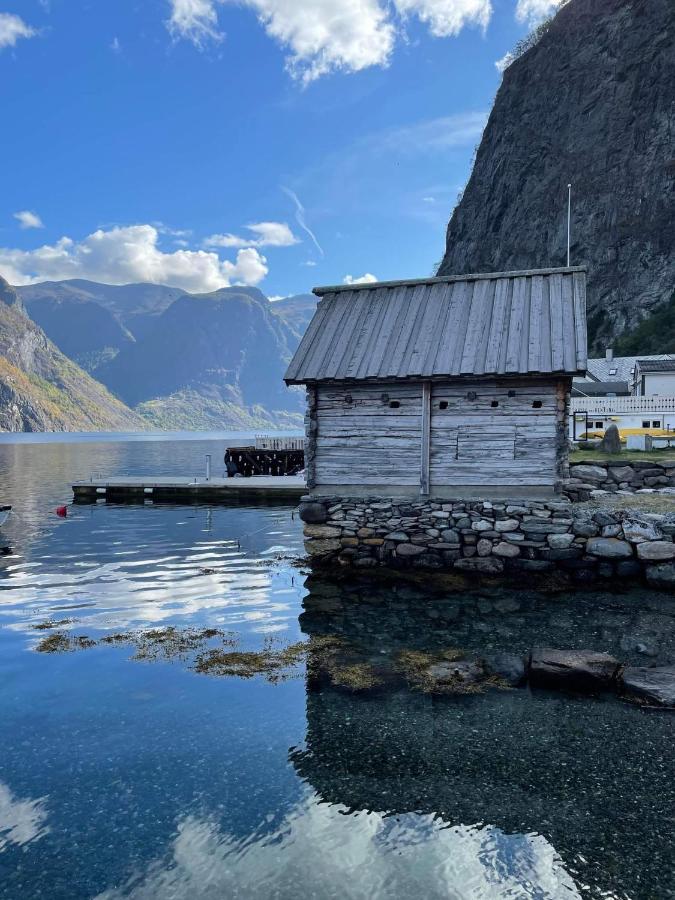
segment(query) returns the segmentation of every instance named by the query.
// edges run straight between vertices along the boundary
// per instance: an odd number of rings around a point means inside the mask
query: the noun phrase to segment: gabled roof
[[[630,383],[634,382],[634,374],[638,362],[650,361],[675,360],[675,355],[662,354],[650,356],[642,356],[614,357],[609,359],[605,357],[588,359],[587,376],[599,381],[618,380],[624,380]]]
[[[656,373],[663,372],[675,372],[675,359],[671,358],[659,360],[641,358],[637,360],[637,364],[641,372],[652,372]]]
[[[602,382],[579,380],[573,380],[572,393],[573,396],[581,397],[585,396],[589,397],[608,396],[606,395],[626,396],[630,395],[630,391],[628,383],[624,381],[618,381]]]
[[[570,268],[482,274],[318,288],[313,292],[323,297],[284,378],[288,384],[324,381],[395,379],[528,374],[584,374],[587,360],[585,292],[585,268]]]

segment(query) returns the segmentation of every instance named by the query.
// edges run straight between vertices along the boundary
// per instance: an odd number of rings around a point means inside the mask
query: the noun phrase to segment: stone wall
[[[587,463],[577,464],[570,466],[570,476],[563,484],[563,492],[570,500],[579,501],[600,498],[607,493],[624,492],[628,493],[639,492],[653,493],[658,491],[675,495],[675,462],[663,465],[646,459],[632,462]]]
[[[596,579],[627,578],[645,580],[654,587],[675,588],[675,513],[665,515],[640,513],[634,510],[591,510],[579,508],[567,501],[450,501],[446,502],[308,497],[301,501],[300,515],[305,523],[305,547],[313,563],[362,568],[386,567],[441,570],[486,576],[563,573],[571,582],[593,583]]]

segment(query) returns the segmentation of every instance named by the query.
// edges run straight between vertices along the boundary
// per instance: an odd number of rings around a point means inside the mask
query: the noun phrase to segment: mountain
[[[298,337],[284,321],[272,312],[272,303],[256,288],[226,288],[210,294],[180,296],[155,319],[152,329],[120,350],[117,356],[96,369],[96,376],[113,392],[159,427],[184,428],[299,426],[301,422],[301,394],[285,387],[282,378]]]
[[[110,394],[106,389],[60,352],[39,327],[26,316],[18,293],[0,276],[0,431],[139,431],[147,427],[147,423]]]
[[[298,345],[314,314],[319,298],[312,294],[303,294],[289,297],[273,302],[271,308],[273,313],[278,316],[289,326],[295,337]]]
[[[573,199],[571,263],[588,265],[589,336],[593,352],[599,353],[671,300],[675,283],[675,208],[673,194],[675,175],[675,19],[672,0],[569,0],[506,69],[476,156],[472,174],[447,228],[446,250],[438,275],[565,265],[566,252],[567,183],[572,183]]]

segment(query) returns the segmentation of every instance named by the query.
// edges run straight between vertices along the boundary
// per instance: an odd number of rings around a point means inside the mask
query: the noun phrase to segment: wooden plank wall
[[[422,383],[388,384],[338,387],[321,385],[317,389],[317,437],[314,464],[315,484],[393,485],[420,486],[421,407]],[[391,401],[400,403],[399,408],[390,408]],[[351,396],[351,403],[346,401],[346,396]],[[388,400],[383,400],[383,394],[388,395]]]
[[[429,476],[430,488],[451,485],[481,485],[554,487],[558,479],[557,385],[555,380],[521,379],[499,382],[490,381],[434,382],[431,386],[430,455]],[[316,447],[313,462],[313,478],[315,485],[392,485],[420,489],[423,421],[423,383],[417,382],[316,387]],[[399,403],[398,408],[391,408],[391,401]]]

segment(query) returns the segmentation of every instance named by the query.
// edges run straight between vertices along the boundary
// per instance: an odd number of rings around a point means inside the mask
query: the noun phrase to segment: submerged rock
[[[630,667],[625,669],[621,678],[621,685],[624,693],[628,696],[665,706],[675,706],[675,666],[649,668],[643,667]]]
[[[530,678],[533,684],[546,684],[554,686],[566,686],[578,688],[593,689],[609,688],[614,681],[619,668],[619,662],[609,654],[587,650],[572,650],[566,651],[546,648],[533,650],[530,665]]]
[[[526,680],[526,669],[524,657],[508,653],[497,653],[484,657],[484,667],[487,674],[497,676],[511,686],[521,686]]]

